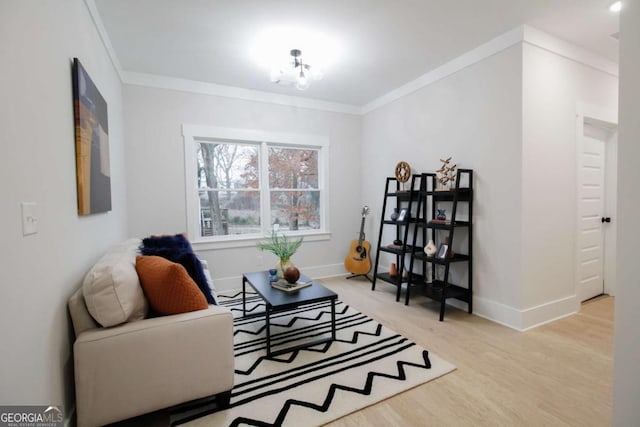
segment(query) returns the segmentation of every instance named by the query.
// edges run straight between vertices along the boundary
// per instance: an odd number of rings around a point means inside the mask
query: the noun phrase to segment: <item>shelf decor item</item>
[[[446,219],[446,209],[436,209],[437,212],[436,219],[443,221],[447,220]]]
[[[442,165],[440,169],[436,170],[437,177],[437,181],[441,186],[435,190],[437,191],[447,191],[451,189],[454,185],[456,177],[456,171],[457,163],[450,167],[449,164],[451,161],[452,157],[448,157],[447,159],[440,159]]]
[[[389,270],[389,274],[392,278],[393,277],[397,276],[398,272],[397,268],[396,263],[391,263],[390,266]]]
[[[403,222],[408,219],[409,215],[408,213],[408,209],[404,208],[402,208],[399,213],[399,214],[396,219],[397,222]]]
[[[450,258],[455,256],[455,253],[451,246],[450,242],[450,238],[449,236],[445,236],[444,239],[444,244],[448,246],[448,252],[447,257],[449,257]]]
[[[303,237],[293,240],[283,234],[279,235],[274,231],[269,239],[257,243],[256,247],[262,251],[267,251],[271,252],[279,258],[279,262],[276,266],[277,274],[277,278],[284,278],[284,273],[288,268],[293,267],[295,268],[290,258],[294,255],[301,245],[303,241]]]
[[[274,282],[271,283],[271,288],[275,288],[285,292],[295,292],[301,289],[312,285],[314,283],[311,281],[304,282],[298,281],[292,283],[282,280]]]
[[[287,267],[283,274],[286,281],[291,284],[295,284],[298,280],[300,277],[300,273],[299,269],[294,266]]]
[[[424,247],[424,251],[427,256],[432,257],[436,254],[437,250],[437,248],[433,240],[429,240],[428,244]]]
[[[437,253],[436,258],[441,259],[446,259],[448,256],[448,250],[449,246],[446,244],[442,243],[439,248]]]
[[[408,163],[404,161],[400,161],[395,168],[395,176],[397,180],[401,185],[401,191],[405,192],[404,184],[408,181],[411,176],[411,168]]]

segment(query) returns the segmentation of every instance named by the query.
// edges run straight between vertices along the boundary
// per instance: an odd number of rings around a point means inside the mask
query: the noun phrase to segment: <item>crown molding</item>
[[[544,49],[563,57],[588,66],[618,78],[618,64],[592,52],[551,35],[528,25],[521,25],[476,48],[471,50],[412,81],[362,106],[362,115],[366,114],[431,84],[432,84],[478,62],[518,44],[525,43]]]
[[[521,42],[523,38],[523,26],[516,28],[493,39],[426,73],[414,80],[405,84],[366,104],[362,108],[362,113],[366,114],[381,107],[445,78],[457,72]]]
[[[121,82],[123,82],[123,70],[111,42],[103,23],[94,0],[83,0],[86,6],[102,43],[105,48],[115,70],[119,77]]]
[[[544,49],[563,57],[574,61],[611,75],[615,77],[619,77],[618,64],[586,49],[551,35],[528,25],[523,25],[523,41],[534,46]]]
[[[230,86],[150,74],[124,71],[123,76],[123,83],[133,85],[149,87],[225,97],[301,108],[340,113],[360,115],[361,111],[360,107],[347,104],[336,103],[300,97],[277,94]]]

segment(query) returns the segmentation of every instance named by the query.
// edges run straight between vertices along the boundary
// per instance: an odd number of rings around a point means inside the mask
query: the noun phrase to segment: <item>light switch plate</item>
[[[22,208],[22,218],[23,236],[26,236],[38,233],[37,225],[38,219],[37,220],[36,210],[37,204],[34,202],[22,202],[21,206]]]

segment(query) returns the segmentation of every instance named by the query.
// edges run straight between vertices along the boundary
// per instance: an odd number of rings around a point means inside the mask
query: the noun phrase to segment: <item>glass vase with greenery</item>
[[[290,258],[294,255],[301,245],[303,241],[303,237],[296,239],[289,239],[286,235],[273,232],[272,233],[270,238],[257,243],[257,247],[262,251],[267,251],[271,252],[279,258],[279,262],[277,266],[278,273],[278,277],[282,278],[285,270],[289,267],[293,267]]]

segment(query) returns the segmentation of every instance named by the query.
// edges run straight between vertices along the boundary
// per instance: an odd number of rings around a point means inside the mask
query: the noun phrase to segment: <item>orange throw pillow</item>
[[[168,315],[188,312],[209,308],[205,297],[183,266],[158,256],[136,256],[136,268],[143,290],[151,306],[158,314]]]

